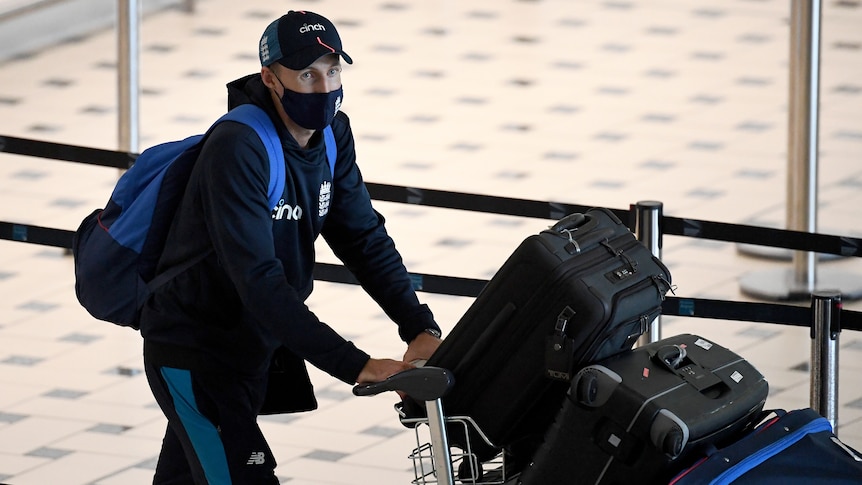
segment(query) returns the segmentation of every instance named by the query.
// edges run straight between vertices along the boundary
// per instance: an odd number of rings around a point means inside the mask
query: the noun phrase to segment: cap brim
[[[337,54],[348,64],[352,64],[353,60],[348,54],[343,51],[333,51],[324,46],[313,46],[296,53],[292,55],[281,58],[277,62],[285,67],[294,70],[301,70],[306,68],[322,57],[329,54]]]

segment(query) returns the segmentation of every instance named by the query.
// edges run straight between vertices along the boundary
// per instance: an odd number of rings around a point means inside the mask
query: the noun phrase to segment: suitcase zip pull
[[[635,333],[628,335],[621,349],[629,349],[635,344],[637,340],[649,330],[652,322],[647,315],[641,314],[638,318],[639,325]]]
[[[676,285],[671,284],[664,275],[657,274],[650,277],[658,289],[660,293],[662,301],[664,301],[666,297],[666,293],[669,291],[675,296]]]

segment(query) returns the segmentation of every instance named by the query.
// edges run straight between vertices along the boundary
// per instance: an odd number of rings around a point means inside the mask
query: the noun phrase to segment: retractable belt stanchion
[[[638,240],[643,243],[652,254],[661,260],[662,253],[663,237],[661,225],[663,214],[663,206],[662,202],[654,201],[639,201],[635,207],[635,234]],[[660,340],[661,338],[661,317],[659,316],[651,322],[649,332],[640,337],[637,344],[642,345]]]
[[[140,11],[141,5],[139,0],[118,0],[118,103],[119,107],[118,132],[118,144],[121,151],[138,153],[139,137],[139,91]]]
[[[790,230],[811,233],[817,233],[819,137],[820,52],[821,41],[822,0],[791,0],[790,24],[789,130],[788,139],[787,224]],[[862,279],[857,275],[828,268],[819,268],[817,255],[810,251],[794,251],[792,255],[793,267],[747,273],[740,278],[740,291],[753,297],[773,301],[805,301],[818,289],[840,289],[845,300],[862,299]]]
[[[828,420],[835,430],[839,419],[837,415],[838,405],[838,344],[840,331],[841,295],[837,292],[822,291],[812,294],[811,357],[811,369],[810,402],[812,408]]]

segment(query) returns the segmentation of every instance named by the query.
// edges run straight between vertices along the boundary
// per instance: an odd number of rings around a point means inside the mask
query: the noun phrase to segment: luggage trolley
[[[413,463],[415,477],[411,484],[422,485],[430,484],[453,485],[457,483],[475,485],[501,485],[507,483],[505,454],[501,454],[492,460],[481,463],[472,451],[469,438],[463,450],[450,447],[447,432],[447,426],[464,426],[466,436],[470,435],[466,431],[473,428],[489,447],[493,445],[470,417],[464,416],[445,417],[441,399],[454,387],[454,377],[449,370],[437,367],[418,367],[394,375],[381,382],[355,386],[352,392],[358,396],[369,396],[388,391],[402,391],[415,400],[425,402],[427,416],[420,418],[407,417],[398,404],[396,406],[401,422],[414,430],[416,437],[416,446],[409,456]],[[484,466],[498,467],[485,473]],[[456,468],[458,472],[456,482]]]

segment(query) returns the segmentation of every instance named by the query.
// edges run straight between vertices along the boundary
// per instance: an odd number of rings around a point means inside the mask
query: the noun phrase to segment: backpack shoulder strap
[[[233,109],[221,117],[209,128],[208,133],[219,123],[223,121],[233,121],[242,123],[253,128],[264,145],[268,155],[270,174],[268,189],[268,201],[270,208],[274,208],[277,204],[283,193],[285,181],[285,173],[284,154],[275,127],[267,114],[260,108],[251,104],[244,104]],[[210,253],[208,251],[194,257],[180,265],[170,268],[163,273],[157,275],[147,284],[149,291],[153,291],[204,259]],[[199,136],[196,141],[200,143],[202,137]]]
[[[243,123],[253,128],[257,133],[265,147],[270,161],[270,178],[268,190],[270,208],[275,208],[284,190],[285,176],[285,166],[284,153],[276,129],[268,115],[260,108],[251,104],[244,104],[234,108],[217,120],[213,126],[219,122],[228,120]],[[328,163],[333,177],[337,158],[337,150],[335,138],[331,126],[327,126],[323,131],[324,141]]]
[[[333,131],[330,124],[323,131],[324,140],[328,162],[329,162],[330,170],[334,179],[334,171],[336,162],[337,154],[337,149]]]
[[[271,209],[276,206],[283,193],[285,180],[285,172],[284,153],[276,129],[268,115],[260,108],[251,104],[243,104],[231,110],[216,121],[214,125],[224,121],[233,121],[242,123],[254,129],[263,143],[268,155],[270,174],[268,190],[268,202]]]

